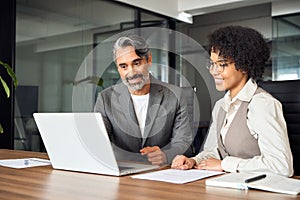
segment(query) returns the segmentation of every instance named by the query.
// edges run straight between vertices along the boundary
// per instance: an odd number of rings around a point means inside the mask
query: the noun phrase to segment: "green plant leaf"
[[[7,95],[7,98],[11,97],[10,96],[10,90],[5,81],[3,80],[1,76],[0,75],[0,79],[2,83],[4,89]]]
[[[1,61],[0,60],[0,65],[1,65],[6,68],[7,72],[12,79],[14,84],[15,89],[16,88],[18,84],[18,81],[15,74],[12,69],[8,64]]]
[[[18,82],[15,74],[12,69],[8,64],[1,61],[0,62],[0,66],[3,66],[7,71],[8,75],[12,78],[14,86],[14,88],[16,88],[18,84]],[[10,90],[6,83],[0,75],[0,80],[8,98],[10,97]],[[4,131],[2,126],[0,123],[0,133],[3,133]]]

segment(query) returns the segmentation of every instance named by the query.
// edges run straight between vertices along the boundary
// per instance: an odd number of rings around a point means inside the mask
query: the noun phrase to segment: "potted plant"
[[[1,61],[0,62],[0,66],[4,67],[6,70],[8,74],[12,79],[14,84],[15,89],[16,88],[18,83],[16,76],[12,69],[8,64]],[[8,99],[10,96],[10,90],[6,83],[1,76],[0,74],[0,80],[7,96]],[[0,122],[0,133],[4,133],[2,132],[4,131],[2,126]]]

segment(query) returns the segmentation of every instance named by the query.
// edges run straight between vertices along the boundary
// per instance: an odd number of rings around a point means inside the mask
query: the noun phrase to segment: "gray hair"
[[[139,57],[143,58],[145,57],[148,62],[148,57],[149,49],[145,39],[137,35],[133,34],[129,34],[129,35],[119,37],[116,41],[113,46],[113,58],[115,62],[116,60],[116,51],[121,48],[124,48],[130,46],[134,47],[136,53]]]

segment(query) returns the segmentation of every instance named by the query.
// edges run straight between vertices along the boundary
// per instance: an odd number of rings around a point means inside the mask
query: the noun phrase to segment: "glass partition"
[[[21,149],[37,151],[43,150],[43,146],[40,139],[35,123],[32,117],[32,113],[37,112],[72,112],[72,91],[75,77],[79,67],[87,55],[94,47],[94,36],[95,32],[115,30],[120,30],[120,26],[123,22],[134,21],[134,9],[107,1],[91,0],[54,0],[50,1],[30,0],[17,0],[16,11],[17,18],[16,35],[16,72],[19,82],[19,86],[16,90],[15,109],[15,149]],[[31,99],[23,98],[27,96]]]
[[[274,17],[273,20],[273,30],[272,51],[272,80],[295,80],[300,79],[300,13],[296,14]]]
[[[167,18],[157,16],[147,12],[137,15],[140,10],[130,6],[112,1],[94,0],[54,0],[50,1],[30,0],[16,0],[16,72],[19,82],[19,86],[16,90],[15,109],[15,129],[14,133],[15,137],[15,149],[20,149],[36,151],[43,151],[44,148],[34,121],[32,115],[35,112],[74,112],[72,105],[72,99],[73,87],[80,81],[84,81],[93,83],[99,80],[94,77],[83,77],[83,80],[75,80],[76,75],[80,67],[86,58],[100,42],[122,31],[133,28],[137,26],[137,21],[141,22],[138,26],[168,26]],[[119,80],[119,76],[113,63],[108,67],[103,78],[103,88],[114,84]],[[92,100],[86,104],[93,104]]]

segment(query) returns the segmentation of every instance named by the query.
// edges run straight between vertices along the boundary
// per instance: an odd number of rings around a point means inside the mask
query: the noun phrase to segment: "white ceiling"
[[[44,38],[50,36],[61,35],[69,33],[106,27],[114,25],[118,25],[122,22],[127,22],[132,21],[134,14],[132,9],[112,3],[108,1],[100,0],[61,0],[57,1],[35,0],[17,0],[17,42],[21,42]],[[300,0],[162,0],[149,0],[145,1],[137,0],[115,0],[139,7],[184,21],[192,21],[192,16],[214,12],[229,9],[252,5],[260,4],[268,2],[272,2],[274,13],[296,12],[300,12]],[[300,26],[300,22],[297,18],[296,23]]]
[[[193,22],[192,16],[206,14],[221,11],[237,8],[256,5],[267,3],[271,3],[275,5],[272,9],[273,13],[287,14],[286,12],[300,12],[300,0],[163,0],[163,4],[161,0],[149,0],[145,1],[137,0],[116,0],[121,2],[155,12],[160,13],[173,18],[189,23]]]
[[[74,0],[45,1],[37,0],[17,0],[17,25],[16,29],[17,33],[17,42],[58,35],[101,27],[109,26],[113,24],[117,24],[121,21],[132,21],[133,15],[132,9],[127,9],[124,7],[116,6],[107,1],[95,0],[86,0],[82,1]],[[59,1],[59,5],[55,3]]]

